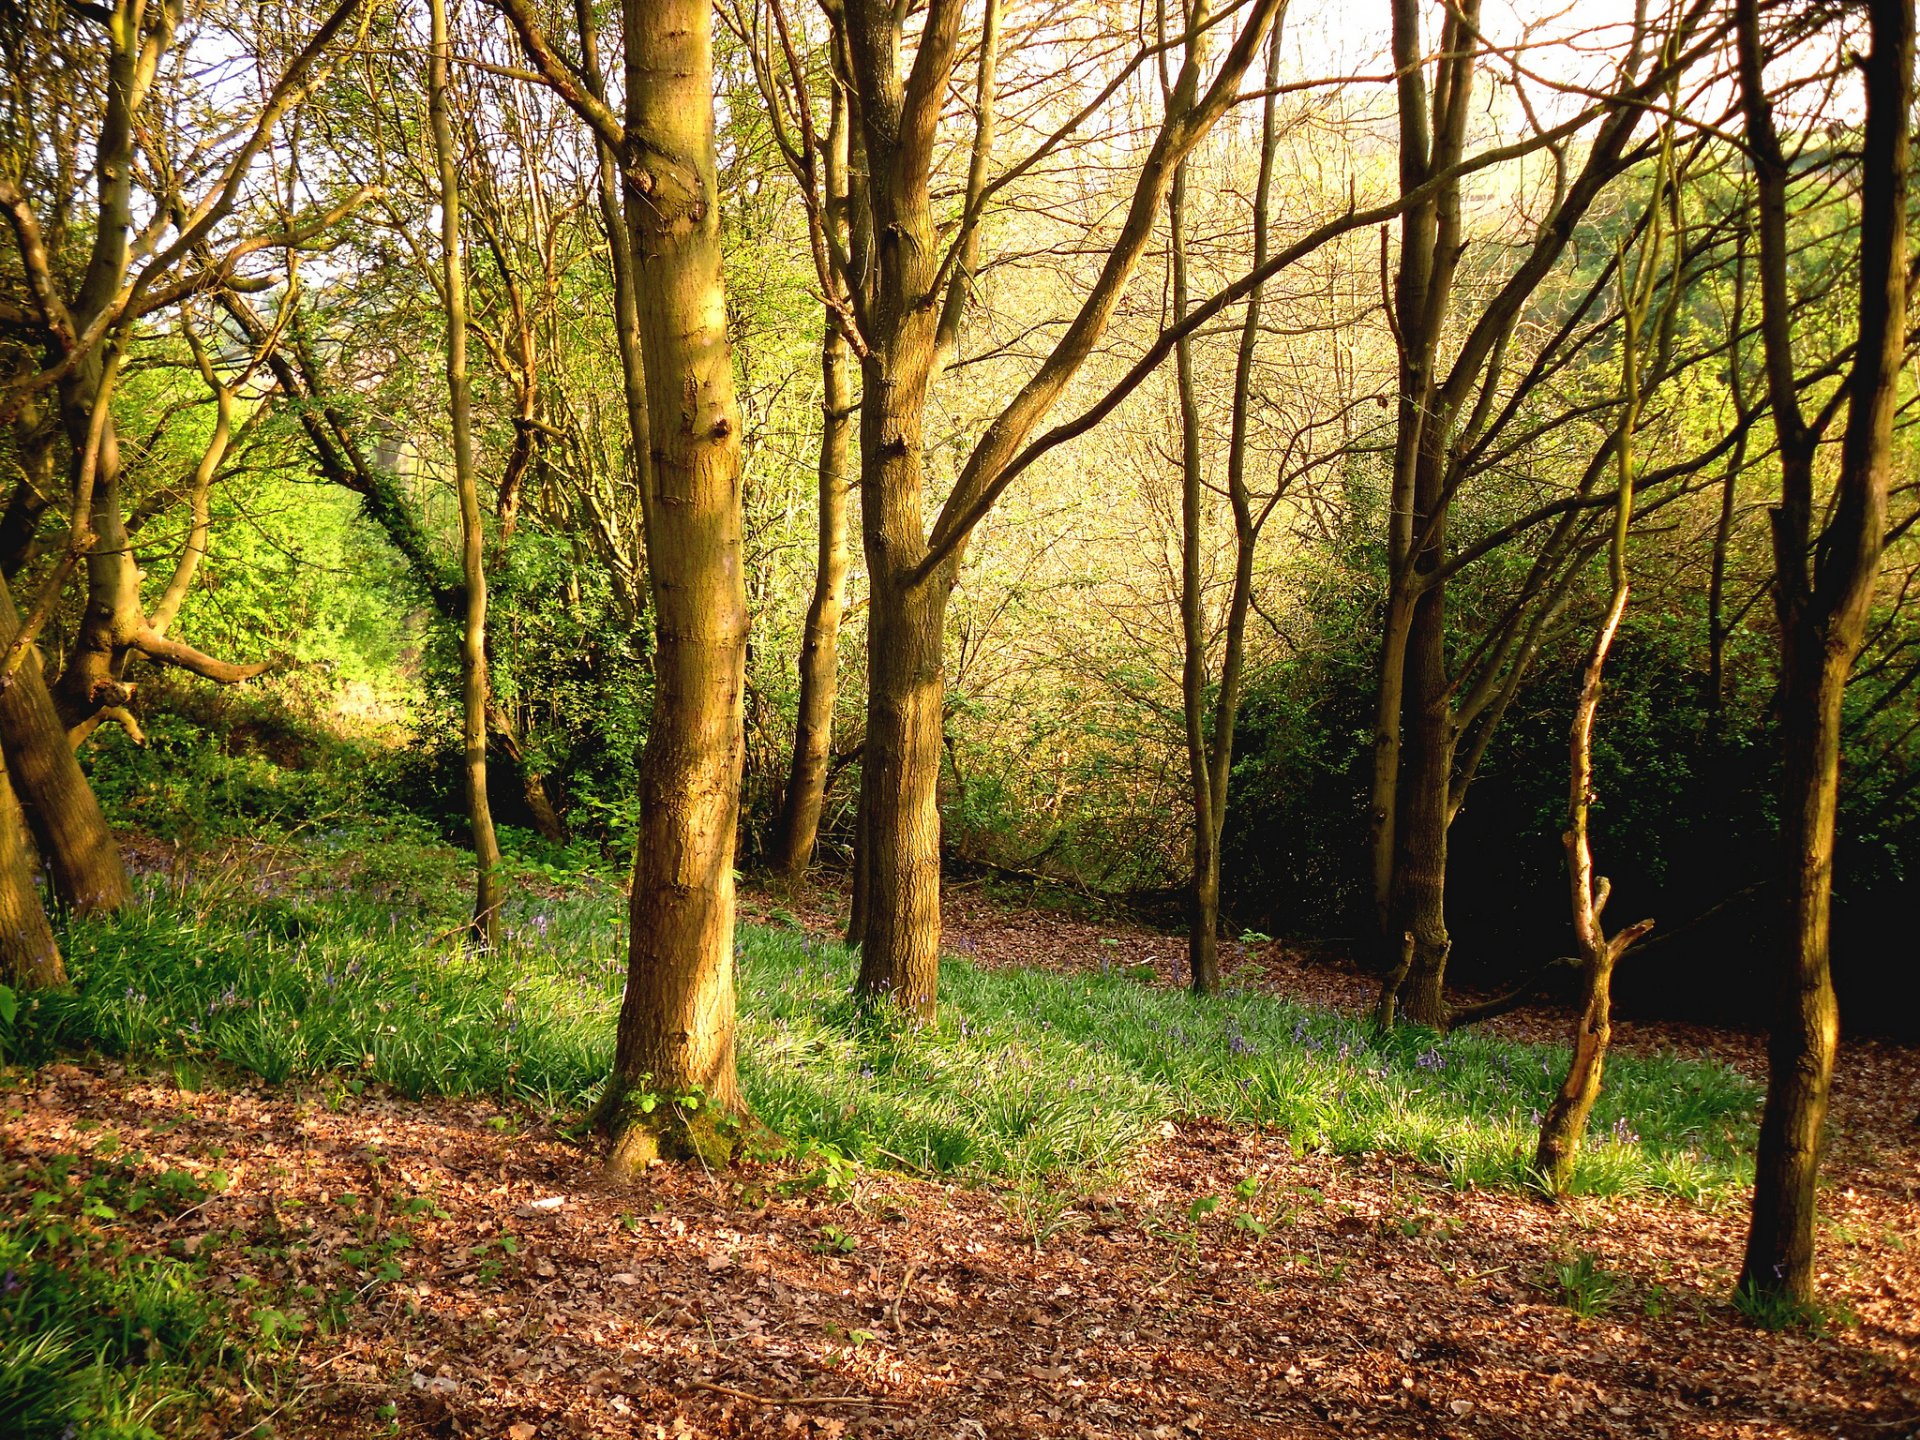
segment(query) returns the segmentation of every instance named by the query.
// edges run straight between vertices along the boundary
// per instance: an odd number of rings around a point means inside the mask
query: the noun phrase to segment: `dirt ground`
[[[1645,1201],[1565,1202],[1455,1189],[1434,1171],[1379,1155],[1353,1160],[1293,1152],[1281,1136],[1205,1123],[1166,1128],[1129,1182],[1112,1194],[1044,1202],[900,1177],[865,1175],[840,1188],[776,1166],[713,1173],[661,1166],[636,1187],[601,1188],[592,1154],[531,1119],[494,1106],[324,1091],[189,1090],[109,1065],[50,1065],[0,1105],[9,1162],[92,1151],[109,1132],[162,1168],[226,1171],[229,1188],[139,1237],[186,1254],[213,1238],[215,1289],[314,1296],[265,1408],[279,1436],[463,1435],[535,1440],[593,1436],[1253,1437],[1366,1436],[1906,1437],[1920,1435],[1920,1074],[1912,1050],[1858,1044],[1842,1056],[1822,1242],[1823,1292],[1845,1318],[1825,1335],[1755,1330],[1725,1304],[1738,1261],[1743,1212]],[[1007,911],[962,896],[950,909],[950,943],[985,963],[1092,964],[1175,958],[1178,942],[1149,932]],[[1240,980],[1343,1006],[1371,998],[1363,978],[1268,945],[1241,958]],[[1620,1043],[1708,1051],[1757,1074],[1760,1059],[1750,1038],[1641,1025]],[[1613,1286],[1594,1318],[1575,1316],[1553,1271],[1583,1264]],[[375,1273],[376,1249],[398,1270],[366,1285],[343,1327],[317,1333],[321,1297],[353,1290]],[[1531,1039],[1560,1033],[1550,1013],[1500,1022]],[[1227,1203],[1197,1217],[1192,1202],[1211,1195]]]

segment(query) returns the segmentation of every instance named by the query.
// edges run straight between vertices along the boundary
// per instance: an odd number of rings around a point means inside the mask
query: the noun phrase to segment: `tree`
[[[526,0],[501,0],[531,60],[619,160],[640,366],[644,369],[647,433],[634,435],[634,453],[647,463],[642,496],[656,628],[654,707],[640,767],[640,833],[632,887],[628,972],[613,1069],[599,1117],[613,1139],[609,1169],[626,1174],[663,1155],[725,1155],[736,1143],[746,1108],[737,1085],[734,1043],[734,853],[742,752],[742,704],[747,626],[741,550],[740,437],[722,276],[712,91],[712,11],[708,0],[628,0],[623,10],[627,82],[623,117],[596,96],[592,68],[570,64],[553,49]]]
[[[1570,733],[1568,824],[1563,836],[1575,934],[1581,968],[1582,1005],[1567,1073],[1541,1124],[1534,1165],[1548,1194],[1563,1194],[1570,1183],[1593,1106],[1598,1098],[1610,1037],[1612,975],[1619,958],[1652,928],[1652,920],[1638,922],[1609,937],[1603,923],[1610,890],[1608,879],[1595,876],[1591,837],[1593,731],[1601,697],[1605,665],[1629,601],[1628,547],[1639,461],[1633,441],[1644,401],[1640,374],[1646,321],[1654,300],[1663,243],[1680,225],[1678,191],[1672,185],[1673,137],[1671,120],[1663,130],[1645,238],[1636,269],[1630,270],[1623,252],[1619,268],[1622,297],[1620,413],[1615,447],[1616,489],[1608,551],[1609,599],[1586,658]],[[1681,297],[1677,271],[1665,288],[1662,306],[1672,311]]]
[[[1262,288],[1256,284],[1247,297],[1235,356],[1225,483],[1233,527],[1233,577],[1223,624],[1225,636],[1218,677],[1211,686],[1207,613],[1202,574],[1204,470],[1200,418],[1190,357],[1191,336],[1180,336],[1175,351],[1182,439],[1182,496],[1180,605],[1183,643],[1182,694],[1193,817],[1192,865],[1188,946],[1190,986],[1196,994],[1214,995],[1220,988],[1218,949],[1222,840],[1245,660],[1245,631],[1254,596],[1254,561],[1260,533],[1285,490],[1280,483],[1257,512],[1246,475],[1255,355],[1260,335]],[[1282,22],[1277,19],[1269,39],[1258,168],[1252,211],[1252,271],[1263,269],[1269,253],[1270,195],[1277,144],[1276,113],[1280,73]],[[1184,210],[1187,162],[1182,161],[1169,195],[1169,247],[1172,270],[1172,305],[1176,320],[1185,319],[1189,298]]]
[[[932,0],[910,64],[903,63],[903,11],[875,0],[847,0],[842,11],[850,91],[866,166],[854,203],[864,209],[871,254],[838,258],[849,283],[862,368],[861,446],[862,530],[870,588],[867,719],[862,757],[859,883],[865,887],[858,995],[924,1022],[936,1012],[939,950],[940,822],[937,791],[944,737],[944,621],[969,538],[1015,476],[1015,459],[1097,345],[1154,230],[1176,167],[1237,99],[1239,84],[1278,12],[1281,0],[1254,0],[1206,85],[1198,55],[1187,56],[1114,238],[1105,248],[1097,276],[1042,362],[979,434],[931,528],[925,524],[925,411],[940,359],[948,286],[966,274],[989,184],[965,209],[943,254],[931,187],[945,94],[958,53],[964,6],[957,0]],[[1213,23],[1201,8],[1191,24]]]
[[[1846,420],[1832,492],[1817,532],[1816,462],[1823,431],[1840,407],[1831,405],[1809,420],[1799,399],[1790,272],[1791,167],[1776,126],[1765,70],[1769,56],[1756,0],[1736,5],[1740,91],[1754,176],[1762,346],[1781,473],[1781,502],[1773,509],[1774,600],[1780,635],[1781,836],[1783,909],[1774,1019],[1769,1033],[1769,1080],[1758,1144],[1753,1207],[1739,1289],[1757,1302],[1806,1306],[1813,1298],[1818,1169],[1840,1022],[1828,957],[1843,695],[1866,632],[1885,541],[1899,379],[1907,348],[1909,111],[1913,100],[1914,14],[1911,0],[1873,0],[1866,8],[1870,47],[1859,64],[1866,104],[1860,164],[1857,336],[1843,386]]]
[[[1520,994],[1465,1011],[1451,1006],[1444,987],[1451,942],[1444,917],[1449,835],[1481,756],[1569,592],[1586,516],[1600,501],[1591,484],[1617,441],[1609,437],[1597,444],[1575,495],[1490,536],[1458,546],[1448,530],[1458,496],[1504,450],[1585,417],[1579,405],[1543,421],[1530,408],[1530,391],[1596,339],[1581,304],[1564,325],[1546,327],[1545,344],[1522,370],[1512,349],[1535,294],[1560,264],[1577,228],[1612,182],[1646,153],[1638,136],[1649,102],[1717,44],[1706,7],[1695,4],[1676,15],[1658,41],[1643,15],[1578,169],[1556,150],[1552,197],[1510,272],[1466,315],[1458,289],[1465,242],[1457,177],[1476,60],[1484,44],[1475,7],[1448,8],[1428,94],[1417,3],[1401,0],[1394,12],[1403,213],[1391,316],[1400,356],[1397,426],[1386,521],[1389,574],[1380,648],[1370,813],[1373,901],[1381,941],[1400,952],[1383,988],[1378,1012],[1442,1029],[1496,1012]],[[1462,569],[1529,531],[1540,535],[1520,591],[1497,624],[1457,649],[1449,643],[1449,586]],[[1682,479],[1717,451],[1712,447],[1661,477]],[[1463,332],[1447,354],[1442,342],[1456,324]]]
[[[441,288],[447,329],[447,373],[456,486],[459,499],[463,589],[465,604],[461,641],[463,752],[467,805],[477,872],[473,932],[478,942],[492,949],[497,941],[501,853],[493,826],[487,788],[487,743],[489,695],[486,637],[487,592],[484,533],[472,447],[471,393],[467,367],[468,317],[459,176],[448,97],[448,71],[452,50],[446,0],[430,0],[429,111],[439,184],[443,276]]]
[[[833,720],[838,685],[839,635],[847,600],[850,501],[849,458],[855,408],[850,375],[851,356],[841,317],[846,305],[830,262],[819,267],[823,280],[836,287],[824,310],[820,356],[821,422],[817,470],[816,566],[798,661],[799,684],[793,744],[772,846],[772,865],[792,883],[803,878],[815,848],[832,760]],[[829,124],[817,145],[809,134],[795,139],[783,128],[776,130],[785,158],[808,197],[808,214],[824,258],[829,248],[843,254],[848,244],[849,120],[845,89],[830,77]],[[754,48],[755,72],[771,118],[778,119],[783,107],[773,65]],[[810,81],[796,54],[788,48],[788,78],[794,86],[805,87]],[[992,44],[982,46],[982,95],[990,97]],[[735,21],[736,31],[751,44],[752,27]],[[785,13],[775,8],[776,25],[785,34]],[[794,113],[810,116],[810,106],[797,104]]]

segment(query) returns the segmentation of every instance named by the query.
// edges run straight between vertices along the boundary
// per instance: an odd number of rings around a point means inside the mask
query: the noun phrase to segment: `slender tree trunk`
[[[1638,464],[1635,444],[1642,403],[1640,360],[1641,337],[1654,294],[1663,243],[1673,160],[1671,124],[1663,134],[1647,232],[1637,270],[1630,274],[1625,250],[1620,255],[1622,402],[1615,449],[1617,485],[1609,550],[1610,600],[1587,657],[1570,732],[1568,826],[1563,834],[1574,928],[1582,964],[1582,1013],[1566,1075],[1542,1123],[1534,1163],[1542,1186],[1551,1196],[1564,1193],[1572,1181],[1579,1149],[1600,1090],[1610,1039],[1611,978],[1619,957],[1653,926],[1645,920],[1610,938],[1603,927],[1609,881],[1595,876],[1590,835],[1592,792],[1592,734],[1602,692],[1605,665],[1630,598],[1627,544],[1633,513]]]
[[[1811,453],[1795,396],[1787,280],[1788,177],[1766,96],[1756,0],[1738,5],[1742,88],[1759,197],[1763,332],[1783,468],[1782,501],[1774,513],[1775,589],[1782,639],[1781,731],[1784,750],[1782,813],[1786,923],[1769,1052],[1769,1083],[1758,1142],[1753,1210],[1740,1285],[1744,1292],[1805,1304],[1813,1298],[1818,1171],[1839,1026],[1828,949],[1844,689],[1864,636],[1884,542],[1900,371],[1904,356],[1907,307],[1908,117],[1913,95],[1914,23],[1912,0],[1873,0],[1867,7],[1872,45],[1861,67],[1866,99],[1861,174],[1858,340],[1847,382],[1847,421],[1830,517],[1813,545],[1814,498]]]
[[[869,849],[867,820],[869,809],[867,767],[863,761],[856,803],[855,825],[849,886],[849,917],[845,935],[848,946],[859,946],[865,933],[868,887],[866,860]]]
[[[1220,985],[1218,951],[1219,855],[1207,726],[1208,640],[1202,557],[1205,521],[1205,483],[1200,414],[1189,339],[1183,334],[1175,344],[1175,375],[1181,433],[1181,561],[1179,603],[1182,631],[1182,694],[1191,814],[1191,861],[1188,944],[1190,989],[1197,995],[1216,995]],[[1185,223],[1186,163],[1177,167],[1168,198],[1172,317],[1176,325],[1186,318],[1189,296]]]
[[[609,1169],[625,1174],[659,1156],[696,1153],[711,1160],[732,1153],[745,1107],[737,1084],[734,1030],[734,855],[743,752],[743,690],[747,624],[742,556],[739,417],[728,341],[713,127],[711,9],[708,0],[626,0],[626,134],[647,139],[628,155],[626,213],[652,445],[646,474],[649,572],[657,619],[654,704],[640,767],[641,826],[632,893],[629,968],[604,1119],[614,1137]]]
[[[491,950],[497,944],[501,855],[491,816],[487,785],[487,720],[488,686],[486,643],[487,586],[484,561],[485,539],[471,440],[471,394],[467,360],[468,315],[458,170],[448,96],[451,47],[446,0],[430,0],[431,22],[429,92],[430,120],[439,178],[447,366],[455,476],[461,517],[462,571],[465,605],[461,643],[464,772],[471,834],[476,860],[476,885],[473,928],[475,942]]]
[[[64,986],[68,977],[33,876],[31,843],[20,804],[16,798],[5,765],[0,762],[0,981],[19,992]]]
[[[1244,663],[1246,622],[1252,605],[1255,552],[1262,523],[1278,500],[1286,478],[1277,476],[1275,496],[1257,517],[1245,477],[1251,416],[1253,368],[1260,331],[1263,287],[1256,286],[1247,299],[1236,357],[1226,469],[1234,544],[1234,569],[1225,618],[1225,637],[1209,735],[1201,729],[1206,683],[1204,609],[1199,570],[1199,527],[1202,516],[1199,412],[1185,337],[1175,345],[1183,438],[1183,555],[1181,604],[1186,655],[1183,689],[1195,807],[1195,830],[1189,946],[1190,982],[1195,994],[1217,994],[1220,984],[1218,941],[1223,839]],[[1276,19],[1268,44],[1260,158],[1252,216],[1252,269],[1259,270],[1267,261],[1271,179],[1277,146],[1276,99],[1282,50],[1284,14]],[[1185,162],[1169,194],[1170,240],[1174,266],[1174,311],[1184,317],[1188,298],[1184,228]]]
[[[832,726],[837,687],[838,634],[847,596],[849,491],[847,473],[851,411],[847,345],[833,317],[827,317],[822,347],[823,425],[818,470],[818,555],[814,587],[807,614],[799,666],[800,681],[794,745],[775,842],[774,865],[791,883],[801,880],[813,854],[823,802],[832,746]]]
[[[1623,569],[1616,569],[1616,587],[1586,664],[1570,737],[1570,804],[1568,828],[1563,836],[1581,964],[1582,1014],[1576,1030],[1569,1068],[1542,1122],[1534,1163],[1544,1189],[1551,1195],[1563,1194],[1571,1183],[1580,1147],[1599,1094],[1610,1040],[1611,980],[1618,958],[1653,926],[1644,920],[1609,939],[1602,922],[1609,892],[1608,881],[1594,875],[1589,826],[1592,795],[1591,736],[1601,694],[1604,665],[1626,607],[1628,592]]]

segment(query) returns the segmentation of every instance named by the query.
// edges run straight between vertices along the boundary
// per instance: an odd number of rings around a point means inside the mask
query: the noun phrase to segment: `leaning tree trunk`
[[[1830,516],[1814,545],[1812,441],[1798,410],[1789,299],[1788,174],[1765,90],[1757,5],[1746,0],[1737,7],[1743,98],[1756,177],[1764,341],[1771,403],[1782,456],[1782,500],[1774,512],[1775,596],[1781,622],[1782,844],[1785,872],[1784,946],[1769,1045],[1769,1084],[1758,1140],[1753,1210],[1739,1289],[1804,1307],[1813,1299],[1818,1173],[1839,1025],[1829,963],[1829,932],[1844,690],[1865,633],[1884,543],[1900,372],[1905,352],[1907,293],[1908,118],[1913,94],[1914,20],[1912,0],[1873,0],[1867,7],[1872,46],[1861,67],[1867,104],[1861,159],[1858,335],[1847,383],[1847,420]]]
[[[1582,1012],[1567,1074],[1542,1122],[1534,1164],[1542,1187],[1554,1197],[1568,1190],[1591,1114],[1599,1094],[1610,1040],[1611,979],[1618,960],[1654,923],[1646,919],[1609,938],[1604,927],[1609,881],[1595,876],[1590,833],[1592,794],[1592,735],[1603,686],[1604,669],[1630,597],[1627,542],[1633,516],[1637,460],[1635,442],[1642,409],[1640,340],[1653,299],[1666,224],[1673,159],[1673,130],[1670,123],[1663,133],[1645,243],[1637,269],[1629,279],[1627,253],[1620,254],[1622,403],[1616,434],[1617,487],[1609,550],[1610,599],[1587,658],[1570,732],[1568,826],[1563,835],[1574,927],[1582,968]],[[1669,282],[1668,305],[1676,303],[1680,287]]]
[[[0,981],[19,992],[63,986],[67,979],[64,964],[33,877],[31,846],[22,811],[16,798],[4,764],[0,762]]]
[[[125,863],[48,692],[36,653],[27,653],[9,680],[0,680],[0,740],[7,767],[58,900],[80,915],[115,911],[132,899],[132,887]],[[0,648],[11,644],[21,623],[8,587],[0,580]]]
[[[743,752],[742,711],[747,624],[742,557],[739,420],[728,341],[713,125],[711,14],[709,0],[628,0],[625,15],[627,58],[626,133],[647,141],[629,152],[626,203],[652,448],[646,476],[649,572],[657,618],[654,703],[640,767],[641,823],[632,894],[629,969],[604,1120],[614,1140],[609,1169],[625,1174],[659,1156],[698,1154],[709,1159],[731,1153],[746,1109],[737,1084],[734,1033],[734,851]]]
[[[429,107],[440,194],[442,257],[442,294],[446,326],[446,368],[462,545],[462,576],[465,602],[461,643],[464,778],[477,875],[471,937],[487,950],[496,947],[499,917],[501,854],[491,815],[487,784],[488,681],[485,633],[487,602],[483,526],[471,439],[471,392],[467,361],[468,315],[465,269],[462,254],[461,197],[448,94],[451,51],[446,0],[431,0]]]

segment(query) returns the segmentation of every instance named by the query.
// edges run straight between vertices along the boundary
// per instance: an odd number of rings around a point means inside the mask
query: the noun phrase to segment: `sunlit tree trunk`
[[[1858,340],[1846,382],[1847,418],[1833,497],[1816,541],[1813,457],[1817,437],[1798,411],[1789,284],[1789,176],[1765,85],[1757,0],[1737,5],[1743,99],[1756,182],[1763,340],[1782,467],[1782,499],[1774,514],[1775,599],[1781,634],[1782,843],[1785,897],[1776,1004],[1769,1042],[1769,1082],[1758,1141],[1753,1209],[1740,1285],[1748,1293],[1804,1305],[1813,1299],[1818,1173],[1839,1025],[1828,950],[1843,694],[1865,632],[1884,541],[1907,304],[1908,119],[1913,90],[1914,20],[1911,0],[1874,0],[1866,6],[1872,43],[1860,66],[1867,104],[1861,159]]]
[[[734,851],[741,768],[746,617],[743,567],[739,420],[728,340],[713,122],[711,14],[709,0],[628,0],[626,8],[626,134],[637,139],[626,156],[626,214],[652,447],[646,476],[649,572],[657,618],[654,702],[640,768],[641,824],[632,895],[628,982],[620,1016],[607,1118],[614,1137],[610,1167],[623,1173],[661,1154],[730,1152],[744,1105],[737,1085],[734,1040]],[[649,1114],[640,1096],[663,1097]]]
[[[862,521],[869,582],[869,695],[863,766],[865,904],[859,994],[924,1022],[935,1011],[939,936],[939,820],[937,790],[942,750],[943,622],[968,539],[1018,471],[1023,448],[1096,347],[1153,232],[1177,165],[1226,112],[1281,3],[1259,0],[1242,11],[1240,28],[1203,97],[1198,65],[1184,65],[1168,113],[1136,180],[1127,212],[1080,307],[1031,378],[980,435],[930,533],[924,527],[923,426],[929,383],[940,362],[941,283],[969,272],[965,232],[947,267],[940,254],[929,189],[941,114],[964,7],[959,0],[931,0],[908,74],[902,74],[901,28],[908,12],[879,0],[845,0],[843,25],[857,122],[864,138],[871,254],[859,271],[863,288]],[[971,208],[963,232],[979,217]]]
[[[430,0],[429,112],[439,183],[442,253],[442,297],[446,318],[447,372],[455,479],[461,520],[462,574],[465,604],[461,642],[463,764],[469,822],[476,863],[476,886],[473,925],[474,940],[490,949],[497,943],[501,855],[491,816],[487,785],[488,682],[486,644],[487,585],[484,561],[485,538],[471,440],[471,393],[467,360],[468,318],[458,166],[449,108],[448,71],[452,54],[446,0]]]
[[[1203,570],[1206,513],[1202,429],[1190,338],[1183,334],[1175,348],[1175,379],[1181,437],[1181,559],[1179,601],[1182,635],[1182,701],[1191,809],[1191,863],[1188,924],[1189,985],[1197,995],[1213,995],[1219,990],[1218,929],[1220,866],[1207,726],[1209,640]],[[1175,324],[1185,319],[1189,301],[1185,208],[1187,166],[1183,163],[1177,171],[1168,198],[1172,317]],[[1189,45],[1202,43],[1196,35]]]

